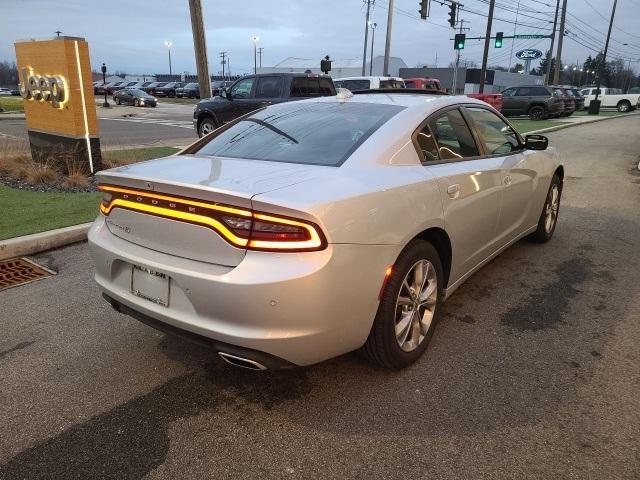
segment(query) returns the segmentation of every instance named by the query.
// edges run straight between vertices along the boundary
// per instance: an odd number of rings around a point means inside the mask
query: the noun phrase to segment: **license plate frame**
[[[133,295],[164,307],[169,307],[169,303],[171,286],[171,279],[167,274],[142,266],[131,264],[131,281],[130,290]]]

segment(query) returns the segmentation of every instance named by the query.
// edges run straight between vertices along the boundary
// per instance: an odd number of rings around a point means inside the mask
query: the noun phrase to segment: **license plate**
[[[131,288],[131,293],[141,298],[143,298],[156,304],[167,307],[169,303],[170,279],[166,274],[144,267],[136,265],[132,265]]]

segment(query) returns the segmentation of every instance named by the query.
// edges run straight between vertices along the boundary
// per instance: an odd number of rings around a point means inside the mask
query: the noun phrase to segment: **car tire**
[[[545,108],[539,105],[535,105],[530,108],[528,112],[529,118],[532,120],[542,120],[545,118],[546,114]]]
[[[169,98],[173,98],[175,97],[175,93],[173,91],[169,91],[167,95]]]
[[[382,292],[378,310],[368,337],[360,352],[364,358],[373,363],[389,369],[401,369],[410,365],[420,358],[426,349],[435,329],[443,300],[443,271],[440,258],[435,248],[427,241],[416,239],[409,243],[401,253],[393,267]],[[413,289],[418,279],[416,267],[427,273],[422,294],[416,296]],[[420,306],[418,298],[428,299],[424,306]]]
[[[557,174],[553,174],[551,182],[539,220],[536,231],[528,236],[527,240],[537,243],[545,243],[550,240],[554,233],[556,227],[559,210],[562,191],[562,182]]]
[[[115,102],[117,105],[121,105],[121,101],[118,97],[117,99],[116,97]]]
[[[135,100],[134,98],[134,103],[132,104],[136,107],[139,107],[140,105],[140,101],[136,98]]]
[[[625,113],[631,111],[632,107],[630,102],[626,100],[620,100],[622,101],[618,102],[617,108],[618,112],[623,113]]]
[[[214,119],[210,117],[207,117],[200,121],[198,128],[198,134],[200,138],[210,133],[218,127]]]

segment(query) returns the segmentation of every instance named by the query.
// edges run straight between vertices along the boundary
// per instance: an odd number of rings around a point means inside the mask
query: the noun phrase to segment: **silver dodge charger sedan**
[[[523,236],[540,243],[550,239],[556,226],[564,173],[557,153],[540,134],[521,137],[504,117],[484,102],[465,97],[425,95],[411,92],[353,94],[343,89],[335,96],[275,105],[251,113],[217,129],[176,155],[99,172],[98,183],[103,195],[99,216],[89,231],[89,244],[96,266],[96,280],[111,306],[156,328],[208,345],[230,364],[255,369],[308,365],[358,349],[367,359],[394,370],[408,366],[424,353],[437,323],[442,304],[470,275]]]

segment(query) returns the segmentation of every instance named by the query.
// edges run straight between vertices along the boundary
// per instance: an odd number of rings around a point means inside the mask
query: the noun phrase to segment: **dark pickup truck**
[[[219,96],[201,100],[195,107],[193,118],[194,126],[200,137],[204,136],[225,123],[250,112],[272,104],[324,96],[333,96],[337,94],[331,77],[324,75],[296,73],[251,74],[236,81],[229,87],[220,90]]]

